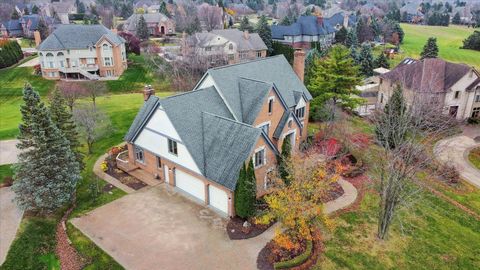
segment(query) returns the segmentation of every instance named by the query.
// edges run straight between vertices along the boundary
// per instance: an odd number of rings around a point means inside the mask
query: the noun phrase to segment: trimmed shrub
[[[313,242],[311,241],[307,241],[306,245],[306,249],[304,253],[301,254],[292,259],[285,261],[274,263],[274,269],[286,269],[301,265],[303,263],[308,260],[308,258],[312,255],[313,249]]]
[[[19,44],[15,41],[3,40],[4,41],[0,41],[0,68],[5,68],[13,65],[23,58],[23,53]]]

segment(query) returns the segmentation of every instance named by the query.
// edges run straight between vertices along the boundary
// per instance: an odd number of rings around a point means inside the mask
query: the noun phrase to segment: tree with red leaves
[[[130,33],[126,32],[120,32],[119,35],[126,40],[125,47],[126,45],[126,52],[129,53],[133,53],[137,55],[140,55],[140,44],[141,42],[137,37]]]

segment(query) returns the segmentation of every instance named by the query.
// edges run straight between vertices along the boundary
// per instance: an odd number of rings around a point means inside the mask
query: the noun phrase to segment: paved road
[[[225,220],[219,217],[211,210],[192,202],[165,185],[145,188],[127,195],[117,200],[96,209],[81,217],[73,219],[72,223],[94,242],[127,269],[163,269],[168,270],[175,269],[256,269],[256,262],[258,254],[265,244],[273,238],[276,225],[257,237],[244,240],[229,240],[225,230]],[[327,204],[325,208],[327,214],[353,203],[357,195],[356,189],[348,182],[341,180],[339,182],[345,190],[345,195]]]
[[[480,188],[480,170],[476,169],[469,162],[467,158],[468,154],[471,149],[476,147],[480,147],[480,142],[475,142],[473,138],[474,136],[473,134],[469,134],[469,136],[465,135],[456,136],[445,139],[440,141],[435,145],[434,152],[438,159],[442,161],[453,165],[457,168],[460,173],[462,178],[474,185]]]
[[[24,212],[20,210],[13,201],[14,195],[13,191],[11,191],[9,187],[4,188],[0,188],[0,266],[4,262],[10,246],[14,239],[19,226]]]
[[[18,140],[2,140],[4,141],[0,141],[0,165],[17,163],[18,161],[17,154],[18,156],[19,150],[15,147],[18,142]]]

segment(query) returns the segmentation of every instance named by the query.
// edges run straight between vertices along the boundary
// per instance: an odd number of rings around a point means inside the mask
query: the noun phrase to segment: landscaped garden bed
[[[273,225],[275,222],[273,221],[266,225],[262,224],[258,224],[252,221],[247,221],[239,217],[234,217],[229,220],[226,227],[228,236],[232,240],[238,240],[252,238],[257,236],[261,234]],[[245,222],[248,222],[248,226],[244,226]]]
[[[134,189],[134,190],[138,190],[148,185],[145,183],[123,171],[118,168],[116,158],[118,154],[126,150],[126,146],[121,147],[113,147],[109,152],[105,160],[102,164],[102,169],[104,172],[120,181],[122,183]]]

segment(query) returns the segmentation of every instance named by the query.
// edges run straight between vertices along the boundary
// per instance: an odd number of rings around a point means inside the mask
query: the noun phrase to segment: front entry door
[[[453,117],[456,117],[457,115],[458,110],[458,106],[451,106],[449,110],[449,114]]]
[[[164,169],[164,178],[166,183],[169,183],[169,170],[167,165],[165,164],[163,165]]]

